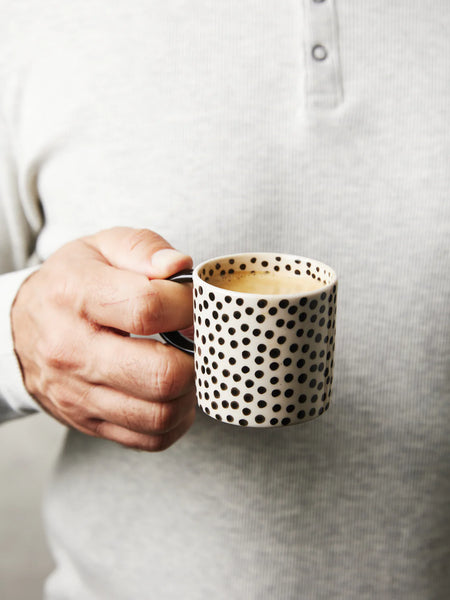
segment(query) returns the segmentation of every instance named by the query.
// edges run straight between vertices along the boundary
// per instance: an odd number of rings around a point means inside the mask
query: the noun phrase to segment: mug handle
[[[183,335],[178,331],[173,331],[171,332],[163,332],[159,334],[164,340],[164,341],[178,349],[183,351],[190,355],[194,355],[195,346],[193,341]],[[185,269],[167,278],[167,280],[179,283],[191,283],[193,270],[191,269]]]

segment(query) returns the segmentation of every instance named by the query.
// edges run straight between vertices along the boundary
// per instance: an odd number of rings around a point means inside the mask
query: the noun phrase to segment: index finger
[[[149,280],[145,275],[121,270],[106,264],[94,263],[85,277],[85,282],[79,291],[79,311],[85,319],[98,325],[118,329],[137,335],[150,335],[162,332],[186,328],[192,324],[193,307],[191,286],[159,279]]]

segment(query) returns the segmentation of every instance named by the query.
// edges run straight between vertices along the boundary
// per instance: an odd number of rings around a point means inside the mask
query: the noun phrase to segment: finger
[[[108,332],[100,332],[94,338],[92,344],[92,355],[100,358],[95,361],[87,361],[85,376],[90,383],[105,386],[119,391],[126,395],[149,401],[162,402],[173,400],[190,392],[194,385],[194,369],[192,357],[170,346],[154,340],[121,337]]]
[[[166,402],[151,402],[127,396],[120,392],[101,386],[91,386],[87,399],[89,403],[89,420],[97,421],[102,420],[115,424],[138,433],[161,435],[175,429],[189,414],[196,403],[195,394],[193,390],[187,394],[174,400]]]
[[[177,272],[192,267],[192,259],[187,255],[177,251],[163,238],[156,233],[147,229],[136,229],[125,227],[116,227],[99,233],[84,239],[90,244],[94,245],[107,260],[113,266],[143,274],[150,278],[157,278],[164,279]]]
[[[91,264],[88,272],[82,272],[77,280],[78,288],[74,293],[76,294],[79,314],[89,321],[103,326],[117,329],[138,335],[150,335],[161,332],[187,327],[192,324],[192,291],[189,285],[162,280],[149,280],[146,276],[122,270],[97,262]]]
[[[184,420],[175,428],[168,432],[159,435],[151,434],[138,433],[116,424],[104,421],[91,422],[91,429],[85,432],[91,435],[113,441],[129,448],[152,452],[162,451],[168,448],[188,431],[195,419],[195,408],[193,408]]]

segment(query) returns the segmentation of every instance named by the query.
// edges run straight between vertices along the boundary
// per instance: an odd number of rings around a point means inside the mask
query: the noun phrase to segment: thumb
[[[110,264],[118,268],[144,274],[151,279],[164,279],[181,270],[192,267],[192,261],[191,257],[176,250],[163,238],[153,231],[146,229],[137,229],[126,227],[117,227],[105,230],[85,238],[86,242],[95,247]]]

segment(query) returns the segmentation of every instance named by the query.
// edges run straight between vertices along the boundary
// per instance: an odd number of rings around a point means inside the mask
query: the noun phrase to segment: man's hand
[[[165,240],[151,231],[126,228],[114,228],[67,244],[50,257],[20,288],[11,313],[15,350],[20,362],[26,388],[47,411],[58,420],[87,434],[115,441],[129,447],[151,451],[166,449],[188,430],[194,419],[195,407],[193,360],[187,354],[154,340],[129,337],[129,333],[143,336],[187,327],[192,324],[192,296],[188,286],[163,280],[169,276],[192,265],[191,258],[173,250]]]

